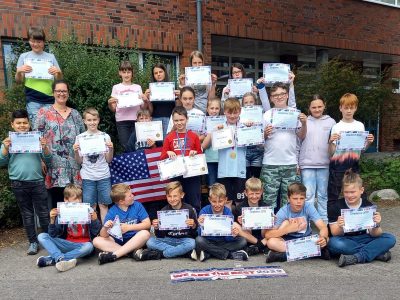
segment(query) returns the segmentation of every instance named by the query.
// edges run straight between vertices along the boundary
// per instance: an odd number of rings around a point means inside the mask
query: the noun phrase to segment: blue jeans
[[[336,255],[344,254],[347,255],[355,255],[360,263],[369,262],[373,260],[378,256],[383,254],[390,250],[396,243],[396,238],[391,234],[387,233],[383,233],[377,237],[373,237],[368,234],[364,234],[352,236],[335,236],[331,237],[328,244],[328,248],[331,254]]]
[[[152,236],[146,243],[147,247],[154,250],[158,250],[163,252],[163,256],[167,258],[171,258],[180,256],[185,254],[191,251],[195,248],[195,240],[191,238],[173,238],[169,237],[161,238],[157,238]]]
[[[210,187],[212,185],[217,182],[218,174],[218,162],[209,162],[208,164],[207,162],[208,173],[206,176],[207,181],[207,185]]]
[[[327,200],[328,202],[327,193],[329,173],[329,168],[307,168],[301,170],[302,183],[306,186],[307,190],[306,197],[306,201],[314,204],[315,198],[317,192],[317,210],[323,220],[327,223]]]
[[[44,104],[36,102],[27,102],[26,107],[26,111],[27,109],[29,119],[31,123],[31,127],[33,128],[35,123],[35,120],[39,110],[43,107],[49,107],[53,104]]]
[[[111,190],[111,178],[106,178],[101,180],[90,180],[84,179],[82,180],[83,200],[84,203],[88,203],[92,206],[97,204],[101,204],[108,205],[112,203],[110,196]]]
[[[67,240],[60,238],[53,238],[47,233],[42,233],[38,235],[38,240],[41,246],[46,249],[49,254],[57,263],[60,259],[69,260],[77,258],[84,257],[91,254],[94,248],[92,242],[79,243],[71,242]]]

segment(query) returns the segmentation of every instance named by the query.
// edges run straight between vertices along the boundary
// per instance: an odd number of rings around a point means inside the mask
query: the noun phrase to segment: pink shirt
[[[136,106],[134,107],[122,108],[118,108],[117,106],[115,116],[117,122],[122,121],[130,121],[134,120],[134,122],[137,118],[137,113],[140,108],[140,106]],[[142,89],[140,85],[136,84],[129,85],[125,85],[121,83],[118,84],[113,86],[112,92],[111,96],[116,98],[120,94],[131,92],[138,92],[142,95]]]

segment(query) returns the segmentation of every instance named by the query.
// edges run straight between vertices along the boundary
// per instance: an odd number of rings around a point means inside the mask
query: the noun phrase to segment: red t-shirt
[[[89,226],[86,224],[69,224],[67,228],[67,235],[66,240],[71,241],[69,242],[83,243],[88,242],[90,241],[89,230]]]
[[[197,154],[202,154],[201,145],[198,135],[193,132],[189,130],[186,137],[186,146],[184,141],[185,139],[185,133],[178,133],[178,137],[176,131],[171,131],[166,137],[164,141],[161,155],[160,159],[164,159],[168,158],[167,151],[174,151],[177,155],[181,155],[181,149],[186,151],[185,152],[184,156],[189,156],[189,151],[193,150],[197,151]]]

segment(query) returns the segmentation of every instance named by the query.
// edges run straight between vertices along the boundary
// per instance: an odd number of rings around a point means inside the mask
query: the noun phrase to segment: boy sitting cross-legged
[[[125,256],[145,245],[150,236],[149,229],[151,225],[148,215],[141,203],[134,201],[134,199],[129,186],[125,184],[116,184],[112,186],[111,193],[111,198],[115,205],[110,208],[105,218],[105,222],[99,236],[93,240],[94,246],[104,252],[99,253],[98,262],[100,265],[106,263],[113,262],[118,258]],[[108,229],[114,227],[114,221],[116,216],[119,217],[122,235],[122,240],[109,236]]]

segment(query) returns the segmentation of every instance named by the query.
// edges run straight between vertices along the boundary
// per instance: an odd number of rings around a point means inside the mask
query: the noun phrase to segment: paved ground
[[[25,256],[26,242],[0,250],[0,299],[148,299],[280,299],[305,298],[314,299],[318,298],[343,299],[398,299],[400,292],[400,247],[395,247],[392,252],[393,260],[388,263],[378,262],[341,268],[337,268],[337,260],[325,261],[318,259],[287,263],[282,263],[281,267],[289,274],[287,278],[272,278],[248,280],[231,280],[170,284],[169,272],[173,270],[233,266],[233,261],[219,261],[211,259],[203,263],[182,259],[141,262],[136,262],[127,258],[114,263],[98,266],[95,257],[80,261],[76,268],[64,273],[58,273],[54,266],[40,269],[35,266],[36,257]],[[399,240],[400,234],[400,206],[380,209],[384,219],[383,226],[384,230],[393,233]],[[265,266],[265,258],[260,255],[250,259],[245,265],[252,266]],[[38,254],[45,255],[43,250]]]

